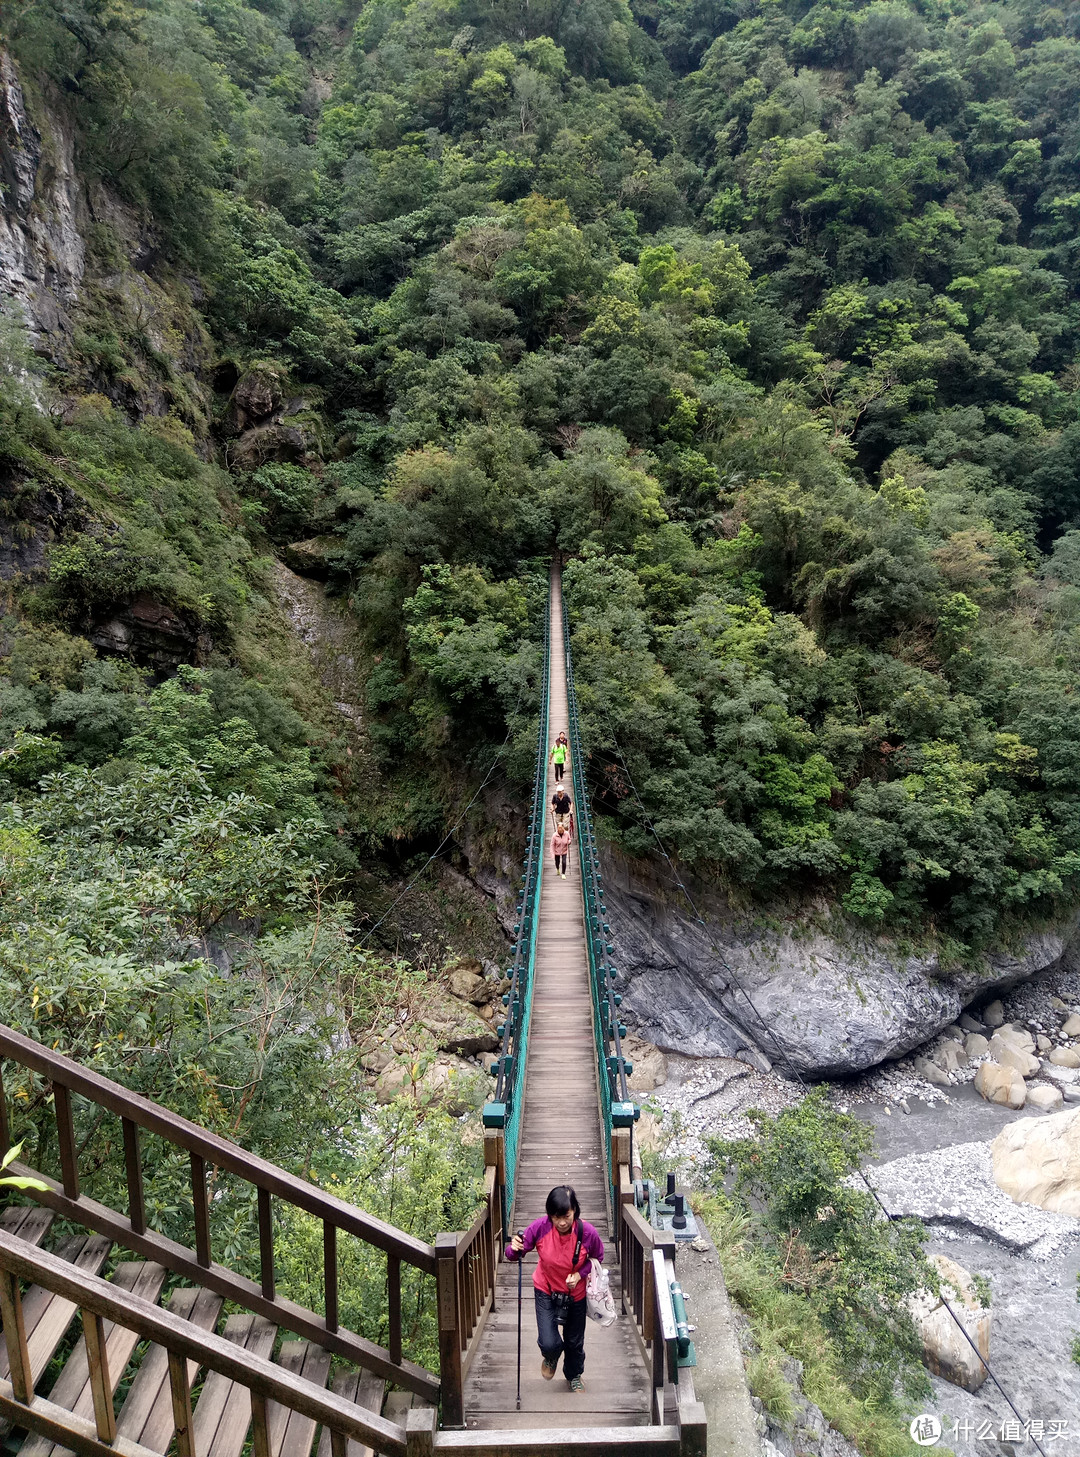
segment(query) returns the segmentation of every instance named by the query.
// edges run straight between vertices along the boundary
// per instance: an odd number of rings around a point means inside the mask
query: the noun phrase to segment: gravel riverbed
[[[868,1121],[875,1130],[875,1154],[866,1171],[890,1212],[922,1217],[930,1236],[927,1250],[949,1255],[972,1273],[986,1275],[992,1291],[991,1364],[1002,1389],[988,1379],[975,1395],[935,1378],[927,1411],[943,1424],[939,1448],[949,1447],[960,1457],[1037,1456],[1036,1437],[1047,1457],[1080,1457],[1080,1368],[1071,1358],[1073,1338],[1080,1333],[1077,1278],[1080,1273],[1080,1220],[1013,1202],[994,1182],[989,1145],[1002,1128],[1015,1119],[1046,1116],[1030,1109],[1016,1111],[984,1101],[974,1088],[975,1064],[958,1070],[946,1087],[928,1082],[915,1072],[915,1060],[932,1056],[939,1038],[905,1057],[829,1087],[834,1106]],[[708,1138],[739,1138],[752,1132],[746,1113],[754,1107],[775,1114],[806,1096],[801,1085],[731,1058],[700,1060],[667,1054],[667,1081],[646,1096],[642,1136],[665,1145],[665,1160],[690,1185],[702,1182],[708,1162]],[[1061,1019],[1061,1004],[1080,1012],[1080,972],[1057,969],[1002,995],[1005,1020],[1046,1027]]]

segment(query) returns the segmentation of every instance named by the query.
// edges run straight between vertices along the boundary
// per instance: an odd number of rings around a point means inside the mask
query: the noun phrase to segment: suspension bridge
[[[693,1353],[675,1272],[676,1239],[637,1208],[632,1145],[636,1108],[628,1088],[619,1012],[621,998],[590,811],[559,568],[552,570],[532,807],[494,1095],[483,1111],[486,1186],[473,1227],[421,1241],[7,1027],[0,1027],[0,1058],[8,1078],[51,1090],[59,1177],[15,1163],[9,1171],[43,1184],[0,1213],[0,1418],[8,1450],[29,1457],[165,1457],[429,1457],[438,1451],[472,1457],[550,1457],[575,1449],[656,1457],[705,1457],[706,1417],[693,1384]],[[520,1411],[516,1401],[517,1268],[501,1258],[509,1233],[541,1214],[548,1189],[565,1181],[576,1186],[584,1216],[602,1232],[620,1319],[607,1329],[589,1325],[585,1392],[541,1380],[528,1277]],[[321,1310],[302,1307],[277,1291],[274,1204],[292,1206],[321,1226]],[[385,1347],[340,1324],[339,1255],[352,1239],[385,1261]],[[148,1225],[143,1144],[149,1137],[171,1149],[186,1168],[195,1234],[189,1246]],[[556,878],[547,855],[548,743],[559,727],[568,731],[576,830],[570,875]],[[230,1268],[214,1225],[213,1187],[222,1178],[250,1198],[260,1231],[258,1280]],[[112,1119],[124,1154],[123,1191],[113,1207],[82,1189],[80,1154],[88,1130]],[[430,1281],[438,1320],[438,1370],[408,1355],[403,1293]],[[8,1107],[0,1080],[0,1141],[10,1146]]]

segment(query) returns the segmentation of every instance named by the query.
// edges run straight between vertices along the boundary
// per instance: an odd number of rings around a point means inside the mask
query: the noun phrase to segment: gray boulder
[[[989,954],[983,970],[944,974],[935,955],[902,954],[893,946],[853,929],[849,939],[840,940],[804,922],[782,929],[737,924],[728,906],[704,891],[697,900],[707,925],[695,921],[679,897],[653,877],[652,868],[608,851],[603,864],[608,918],[625,987],[624,1009],[644,1037],[662,1049],[696,1057],[741,1056],[756,1046],[784,1076],[840,1077],[904,1055],[959,1019],[962,1009],[1058,963],[1080,919],[1078,915],[1058,930],[1031,934],[1019,951]]]

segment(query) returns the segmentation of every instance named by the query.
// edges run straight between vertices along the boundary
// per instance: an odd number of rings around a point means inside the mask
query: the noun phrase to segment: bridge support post
[[[464,1405],[461,1333],[459,1329],[460,1300],[457,1287],[458,1267],[457,1257],[458,1235],[452,1232],[438,1234],[435,1242],[440,1364],[442,1419],[443,1428],[464,1428]]]
[[[433,1407],[410,1408],[406,1414],[406,1447],[407,1457],[433,1457],[437,1424],[437,1412]]]
[[[628,1177],[631,1154],[631,1134],[628,1128],[612,1128],[610,1141],[611,1155],[610,1184],[612,1191],[612,1220],[614,1237],[618,1238],[621,1227],[622,1215],[621,1207],[627,1195],[623,1188],[624,1176]],[[627,1196],[632,1200],[632,1189]]]
[[[677,1406],[680,1446],[680,1457],[707,1457],[707,1419],[704,1404],[698,1400],[694,1399],[687,1401],[680,1401]]]

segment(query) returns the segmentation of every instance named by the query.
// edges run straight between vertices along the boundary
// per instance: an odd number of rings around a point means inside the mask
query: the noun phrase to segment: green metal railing
[[[597,842],[593,829],[588,788],[585,779],[583,753],[567,611],[563,597],[562,612],[572,778],[578,848],[581,866],[587,953],[589,965],[602,1118],[609,1191],[611,1174],[611,1141],[613,1128],[632,1128],[640,1110],[633,1100],[626,1081],[633,1068],[623,1055],[622,1041],[627,1029],[618,1021],[622,997],[614,988],[619,973],[613,959]]]
[[[513,1205],[516,1165],[523,1109],[528,1031],[532,1007],[541,886],[544,860],[546,782],[550,684],[551,632],[550,606],[545,621],[543,668],[536,762],[525,864],[517,907],[510,989],[502,996],[507,1015],[499,1030],[501,1040],[498,1060],[491,1070],[497,1078],[493,1099],[483,1110],[484,1127],[504,1130],[505,1175],[502,1187],[502,1228],[507,1231]]]

